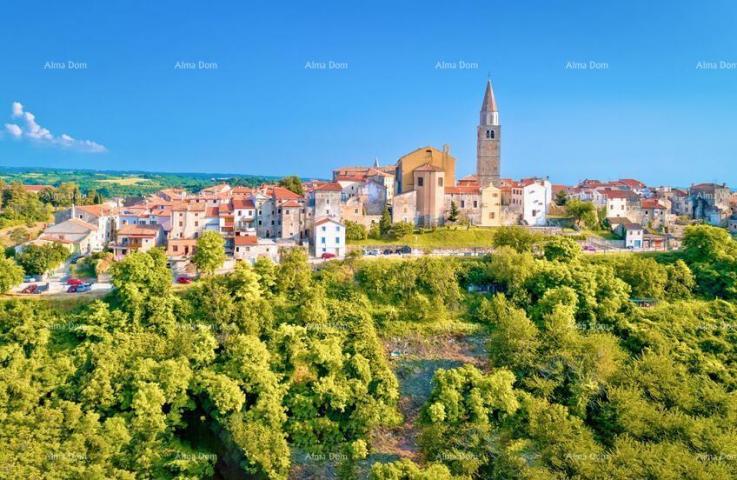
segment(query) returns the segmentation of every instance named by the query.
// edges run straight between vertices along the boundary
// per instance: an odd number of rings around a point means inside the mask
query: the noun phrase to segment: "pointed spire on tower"
[[[494,126],[499,125],[499,114],[498,114],[496,102],[490,78],[487,79],[487,83],[480,113],[480,125],[487,126]]]
[[[486,88],[482,105],[481,111],[482,113],[489,112],[497,112],[497,107],[493,91],[492,85],[490,79],[487,80]]]
[[[378,157],[375,157],[374,164],[374,168],[379,168],[379,162]]]

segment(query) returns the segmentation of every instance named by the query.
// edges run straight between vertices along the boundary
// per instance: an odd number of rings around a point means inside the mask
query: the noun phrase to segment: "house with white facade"
[[[344,257],[346,253],[345,234],[345,226],[341,223],[333,218],[326,217],[316,221],[313,231],[312,241],[313,255],[319,257],[325,254],[332,254],[339,258]]]

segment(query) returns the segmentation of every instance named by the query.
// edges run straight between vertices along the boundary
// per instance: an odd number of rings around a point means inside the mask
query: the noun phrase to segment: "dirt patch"
[[[432,390],[432,380],[437,370],[455,368],[470,363],[483,370],[488,370],[488,357],[483,336],[475,335],[447,335],[428,338],[415,334],[387,339],[384,347],[400,385],[400,395],[399,408],[405,420],[403,425],[389,429],[378,429],[372,433],[371,442],[373,454],[368,461],[390,461],[402,458],[407,458],[418,462],[422,461],[418,444],[419,429],[417,424],[421,409],[429,397]]]

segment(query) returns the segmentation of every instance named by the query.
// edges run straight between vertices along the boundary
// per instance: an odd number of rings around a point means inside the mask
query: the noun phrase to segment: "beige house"
[[[417,222],[417,192],[413,190],[402,194],[395,194],[392,201],[392,223],[405,222],[416,224]]]
[[[235,260],[242,261],[246,261],[252,264],[260,257],[266,257],[277,263],[279,257],[278,252],[278,247],[275,241],[270,239],[260,239],[254,235],[239,234],[234,237],[234,247],[233,256]]]
[[[127,255],[136,251],[147,251],[163,243],[164,237],[162,228],[158,225],[123,225],[117,232],[117,238],[115,242],[110,244],[116,259],[119,259]]]
[[[416,194],[417,224],[423,226],[442,225],[444,221],[445,175],[445,171],[441,168],[427,163],[413,170],[413,183]]]
[[[72,218],[48,227],[47,227],[34,243],[51,243],[55,242],[63,244],[73,253],[84,255],[94,252],[102,251],[104,246],[99,235],[97,226],[86,222],[78,218]]]
[[[455,185],[455,159],[450,153],[449,147],[445,145],[442,151],[430,146],[420,148],[400,158],[397,162],[394,194],[405,193],[416,189],[414,178],[414,171],[420,167],[428,164],[441,170],[444,174],[444,182],[449,186]]]

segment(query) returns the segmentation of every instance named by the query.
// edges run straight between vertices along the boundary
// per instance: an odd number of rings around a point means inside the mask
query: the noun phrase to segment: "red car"
[[[38,288],[38,285],[36,284],[30,284],[23,289],[22,288],[21,293],[27,294],[31,294],[35,293]]]
[[[321,257],[324,260],[328,260],[336,257],[336,255],[335,254],[326,252],[327,253],[323,253]]]
[[[177,283],[182,284],[190,284],[192,281],[191,277],[181,276],[176,279],[176,281]]]
[[[82,280],[75,278],[71,278],[67,280],[67,285],[74,286],[78,286],[84,283]]]

